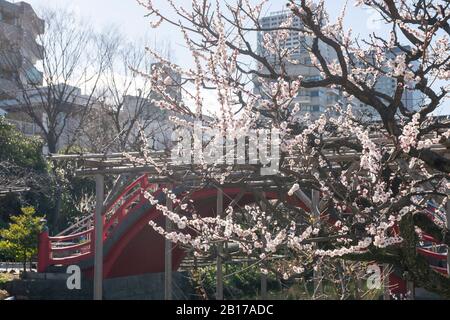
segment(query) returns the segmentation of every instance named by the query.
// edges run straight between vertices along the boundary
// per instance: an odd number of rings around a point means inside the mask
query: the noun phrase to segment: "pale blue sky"
[[[24,0],[35,7],[37,12],[42,7],[48,6],[60,8],[67,7],[72,9],[83,17],[91,21],[96,29],[100,30],[116,25],[119,29],[130,40],[143,38],[158,42],[170,40],[175,53],[175,60],[178,61],[184,57],[183,39],[179,33],[171,27],[163,24],[161,28],[157,29],[157,32],[149,26],[149,18],[143,17],[147,12],[145,8],[141,7],[135,0]],[[349,0],[348,11],[346,22],[347,26],[363,36],[376,29],[382,27],[373,21],[373,13],[369,11],[354,7],[353,0]],[[341,10],[345,2],[341,0],[328,0],[329,13],[333,16],[337,16]],[[268,11],[277,11],[283,9],[286,2],[278,0],[271,0],[266,7]],[[159,7],[164,13],[168,8],[168,3],[164,0],[153,0],[153,3]],[[176,3],[190,5],[191,0],[176,0]],[[254,0],[250,2],[258,2]]]
[[[170,42],[172,50],[171,58],[177,63],[189,67],[192,62],[190,54],[184,47],[184,41],[178,30],[166,24],[155,30],[151,28],[149,24],[150,18],[144,17],[147,12],[145,8],[141,7],[136,0],[24,0],[33,6],[38,13],[41,7],[69,8],[85,19],[89,20],[98,31],[114,27],[121,31],[127,41],[146,39],[149,46]],[[347,14],[344,21],[346,29],[351,28],[355,37],[366,38],[370,33],[375,32],[379,35],[388,35],[388,29],[382,24],[374,11],[355,7],[354,0],[348,0]],[[326,0],[329,14],[333,20],[339,15],[346,1],[342,0]],[[267,12],[283,10],[285,8],[286,0],[270,0],[266,7]],[[169,6],[165,0],[153,0],[154,4],[158,6],[161,12],[167,12]],[[173,0],[178,4],[190,6],[191,0]],[[447,107],[441,106],[436,114],[448,114]],[[250,0],[251,3],[256,3],[260,0]]]

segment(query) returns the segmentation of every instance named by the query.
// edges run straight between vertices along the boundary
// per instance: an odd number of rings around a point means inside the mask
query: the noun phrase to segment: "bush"
[[[259,266],[252,266],[246,263],[240,264],[230,264],[224,265],[224,276],[223,280],[224,290],[224,298],[229,299],[251,299],[256,298],[260,295],[261,279],[261,272]],[[208,266],[199,268],[194,278],[198,286],[203,287],[208,297],[213,299],[215,296],[216,284],[216,266]],[[279,284],[274,275],[269,274],[267,278],[267,286],[268,290],[275,290],[279,289]]]
[[[14,280],[14,276],[12,274],[6,273],[0,273],[0,288],[2,288],[6,283],[11,281]]]
[[[47,164],[42,155],[43,142],[40,138],[32,137],[28,137],[24,135],[13,126],[7,123],[4,117],[0,117],[0,150],[3,150],[0,154],[0,161],[4,161],[12,163],[18,166],[27,168],[42,172],[47,171]]]
[[[28,206],[32,206],[42,211],[49,212],[53,207],[53,203],[51,195],[50,197],[52,184],[48,174],[48,166],[46,161],[42,154],[43,141],[39,138],[35,137],[28,137],[24,135],[13,126],[6,122],[5,117],[0,117],[0,174],[5,181],[16,182],[21,179],[20,187],[29,187],[30,191],[20,193],[10,193],[2,197],[0,203],[0,228],[5,227],[10,220],[10,216],[20,211],[21,207]]]
[[[37,254],[38,240],[38,236],[42,228],[42,218],[44,217],[35,216],[35,209],[31,207],[22,208],[22,214],[11,217],[12,222],[7,229],[0,230],[0,251],[6,256],[13,257],[15,260],[23,263],[24,271],[26,271],[26,263],[30,261]]]

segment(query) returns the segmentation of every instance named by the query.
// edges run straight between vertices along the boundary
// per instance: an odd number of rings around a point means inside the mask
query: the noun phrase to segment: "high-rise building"
[[[257,44],[258,54],[265,57],[276,69],[279,68],[280,62],[284,63],[287,74],[292,77],[302,77],[304,81],[321,79],[320,71],[312,64],[309,51],[313,42],[313,38],[296,31],[290,31],[285,39],[280,44],[281,49],[285,49],[291,52],[289,59],[280,60],[276,53],[272,53],[265,47],[264,42],[265,34],[269,33],[273,40],[277,36],[275,31],[262,31],[258,33]],[[308,113],[315,119],[328,108],[335,105],[342,97],[339,90],[324,87],[307,89],[302,87],[291,105],[300,104],[299,116]],[[281,24],[286,22],[288,19],[292,19],[290,26],[299,29],[302,25],[300,18],[294,15],[289,11],[274,12],[267,16],[260,19],[261,28],[267,30],[279,28]],[[332,48],[319,40],[319,47],[322,54],[327,61],[332,62],[336,55]],[[263,89],[261,84],[256,77],[254,81],[255,87],[255,92],[264,95]]]
[[[44,33],[45,25],[44,21],[37,16],[33,9],[28,3],[22,2],[12,3],[4,0],[0,0],[0,99],[14,97],[17,90],[19,90],[31,84],[37,85],[42,84],[42,73],[35,68],[35,63],[42,58],[42,48],[36,41],[37,36]]]
[[[311,48],[314,38],[310,36],[305,36],[302,32],[290,31],[283,42],[279,42],[280,47],[291,52],[290,59],[280,60],[278,52],[270,52],[264,44],[265,40],[265,34],[269,33],[272,40],[280,41],[277,37],[276,33],[281,24],[285,23],[288,19],[292,19],[290,26],[294,28],[300,29],[302,25],[301,19],[293,14],[289,11],[274,12],[267,16],[260,19],[260,25],[263,30],[274,30],[258,32],[257,45],[258,54],[265,57],[273,65],[276,70],[280,68],[281,61],[284,64],[287,74],[292,77],[300,76],[305,80],[321,80],[321,74],[319,70],[313,66],[310,56],[309,49]],[[299,115],[303,115],[308,112],[315,119],[328,108],[340,103],[341,105],[345,105],[349,102],[338,89],[326,88],[311,88],[309,89],[301,88],[298,95],[294,100],[292,105],[299,102],[300,106]],[[403,95],[402,100],[404,107],[411,111],[417,110],[423,99],[423,95],[419,91],[410,89],[406,89]],[[380,76],[375,85],[376,90],[389,96],[393,96],[397,87],[396,78],[385,76]],[[356,113],[367,117],[373,120],[378,120],[378,116],[375,110],[371,107],[362,103],[355,98],[351,103]],[[319,49],[322,55],[328,63],[332,63],[337,57],[335,52],[332,48],[319,40]],[[393,59],[403,53],[399,47],[386,53],[389,58]],[[264,95],[263,87],[255,76],[255,92]],[[370,53],[368,53],[368,59],[370,59]],[[262,71],[268,71],[263,68]],[[355,59],[357,63],[359,59]]]
[[[423,100],[424,96],[419,90],[415,90],[407,87],[404,91],[401,101],[406,109],[411,112],[418,110]],[[377,79],[371,79],[376,81],[374,85],[374,89],[390,97],[394,96],[397,89],[397,83],[396,78],[384,75],[380,75]],[[379,120],[379,116],[373,107],[367,105],[356,99],[352,102],[354,114],[367,118],[370,120]],[[386,58],[393,60],[398,56],[405,53],[399,48],[394,48],[385,53]],[[365,58],[368,61],[374,60],[374,53],[369,52]],[[359,59],[355,59],[357,66],[361,66],[363,62]],[[413,71],[418,65],[417,61],[411,64]],[[405,46],[406,51],[412,48]],[[388,106],[388,100],[383,102]]]

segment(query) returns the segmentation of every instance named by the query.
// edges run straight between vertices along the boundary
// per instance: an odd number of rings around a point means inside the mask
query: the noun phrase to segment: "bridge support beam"
[[[219,300],[223,300],[223,267],[222,256],[221,256],[223,252],[223,243],[218,243],[217,246],[216,276],[216,299]],[[217,210],[216,215],[222,217],[223,213],[223,190],[220,188],[218,188],[217,195]]]
[[[100,174],[95,175],[96,185],[96,203],[94,223],[95,237],[95,246],[94,269],[94,290],[93,294],[94,300],[102,300],[103,286],[103,218],[102,211],[103,213],[104,191],[104,176]]]
[[[165,300],[172,300],[172,243],[169,239],[165,239]],[[165,226],[166,232],[172,232],[172,221],[167,217],[165,217]],[[167,195],[166,200],[166,206],[168,210],[173,211],[173,203],[171,199]],[[173,188],[171,184],[168,188],[171,192]]]

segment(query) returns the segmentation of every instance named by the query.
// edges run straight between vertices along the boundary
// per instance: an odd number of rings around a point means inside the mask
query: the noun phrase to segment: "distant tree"
[[[38,235],[42,227],[42,223],[41,221],[43,217],[35,216],[35,209],[32,207],[21,208],[22,214],[17,216],[11,217],[12,223],[10,223],[8,228],[0,231],[0,250],[4,255],[13,257],[17,261],[21,261],[23,264],[23,270],[26,271],[26,263],[31,261],[31,260],[37,253],[38,239]]]
[[[43,86],[39,83],[28,85],[22,85],[21,90],[16,99],[21,105],[25,114],[40,128],[43,137],[50,153],[56,153],[61,145],[71,146],[77,143],[80,131],[85,122],[86,118],[96,102],[95,94],[100,76],[104,68],[104,60],[107,48],[99,47],[96,34],[88,23],[77,18],[72,12],[65,10],[56,10],[45,8],[39,14],[46,21],[45,33],[39,36],[37,41],[40,45],[42,59],[40,63],[43,73]]]
[[[114,28],[112,32],[102,34],[98,37],[99,47],[107,48],[104,63],[104,68],[97,90],[99,97],[96,108],[90,113],[86,122],[82,129],[86,140],[83,145],[91,151],[96,152],[134,150],[139,140],[139,132],[145,132],[146,136],[158,146],[166,147],[169,140],[171,123],[169,125],[167,110],[162,110],[152,102],[156,97],[156,93],[149,78],[141,76],[142,72],[151,73],[155,60],[147,54],[143,44],[139,42],[129,42]],[[170,45],[157,44],[155,50],[170,58]]]
[[[18,117],[18,120],[31,122],[35,124],[49,153],[57,153],[63,145],[66,152],[70,152],[71,148],[80,143],[81,129],[84,125],[89,114],[96,104],[97,85],[104,67],[104,59],[108,48],[100,47],[101,42],[97,41],[97,33],[92,29],[90,24],[81,20],[69,10],[57,10],[45,8],[39,11],[39,15],[45,22],[45,32],[36,38],[38,54],[41,59],[36,65],[42,72],[43,81],[26,81],[18,83],[19,89],[14,95],[16,100],[8,110],[8,117]],[[60,215],[64,190],[59,172],[61,168],[54,162],[50,168],[54,179],[54,190],[53,195],[54,205],[50,213],[50,225],[61,225]],[[34,61],[20,64],[13,59],[7,59],[3,62],[27,74],[23,67],[34,63]],[[4,56],[9,52],[0,46],[0,56]]]
[[[43,211],[50,209],[51,205],[50,194],[52,183],[47,170],[47,164],[42,154],[43,141],[38,138],[34,138],[25,136],[12,125],[8,124],[4,118],[0,117],[0,221],[0,227],[8,222],[11,213],[19,211],[21,207],[28,205],[32,205]]]
[[[18,166],[30,168],[41,172],[45,171],[47,165],[45,160],[42,156],[43,141],[41,139],[32,137],[27,137],[6,121],[4,117],[0,117],[0,148],[2,151],[0,154],[0,162],[8,161],[15,164]]]

